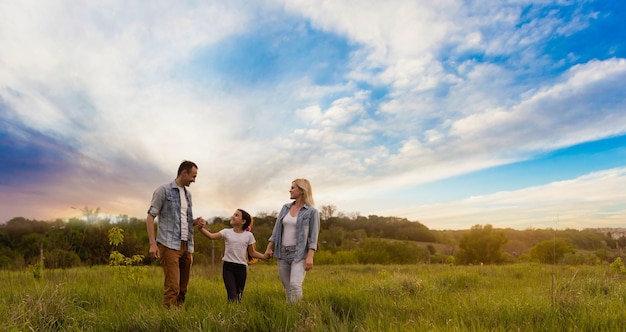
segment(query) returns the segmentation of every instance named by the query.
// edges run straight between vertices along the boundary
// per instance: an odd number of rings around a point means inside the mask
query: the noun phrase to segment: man
[[[174,305],[182,309],[186,295],[192,261],[192,254],[194,250],[193,227],[202,218],[193,219],[191,194],[187,188],[196,178],[198,169],[196,164],[190,161],[183,161],[180,165],[175,180],[159,187],[154,191],[146,222],[147,231],[150,244],[149,253],[151,257],[160,258],[165,277],[164,288],[163,304],[167,309]],[[155,239],[154,221],[158,216],[158,231]]]

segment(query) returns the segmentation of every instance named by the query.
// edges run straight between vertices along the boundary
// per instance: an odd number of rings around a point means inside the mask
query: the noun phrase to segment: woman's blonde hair
[[[297,187],[303,191],[303,197],[304,203],[311,206],[315,206],[312,190],[312,188],[310,182],[306,179],[300,178],[292,181]]]

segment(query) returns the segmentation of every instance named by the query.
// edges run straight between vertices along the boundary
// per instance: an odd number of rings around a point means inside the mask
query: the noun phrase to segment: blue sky
[[[618,1],[344,1],[266,1],[138,2],[0,1],[0,222],[19,216],[42,220],[80,216],[80,207],[100,208],[103,214],[144,218],[154,188],[173,179],[179,163],[186,158],[199,164],[198,181],[191,186],[196,216],[229,216],[235,208],[243,208],[255,214],[276,212],[287,199],[291,180],[305,176],[312,182],[317,206],[334,205],[343,214],[397,216],[420,222],[432,229],[465,229],[477,224],[520,229],[549,228],[623,227],[626,221],[626,79],[626,5]]]

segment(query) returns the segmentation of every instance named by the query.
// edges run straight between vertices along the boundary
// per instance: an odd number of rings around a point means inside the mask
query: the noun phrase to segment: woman
[[[278,261],[279,276],[284,288],[289,302],[295,302],[303,297],[302,286],[306,271],[313,268],[313,259],[317,244],[320,226],[319,212],[314,207],[314,201],[310,182],[306,179],[297,179],[292,182],[290,190],[290,198],[295,201],[284,204],[277,219],[265,253],[265,257],[275,257]]]
[[[247,276],[247,264],[255,261],[255,259],[267,259],[268,257],[256,251],[255,246],[256,241],[254,236],[250,231],[253,221],[251,215],[247,212],[241,209],[237,209],[234,213],[230,220],[231,228],[225,228],[215,234],[204,228],[204,222],[199,224],[200,232],[209,239],[214,240],[223,238],[225,242],[225,249],[223,259],[223,279],[229,302],[240,302],[243,294]]]

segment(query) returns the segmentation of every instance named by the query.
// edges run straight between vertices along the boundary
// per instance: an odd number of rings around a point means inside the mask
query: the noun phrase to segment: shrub
[[[80,266],[81,262],[80,257],[74,252],[56,248],[46,255],[45,264],[45,268],[68,268],[73,267]]]
[[[127,257],[116,250],[113,250],[110,255],[109,260],[109,265],[116,269],[116,275],[118,278],[138,284],[145,276],[145,267],[135,265],[141,265],[145,256],[141,255],[134,255],[131,257]],[[109,243],[115,248],[122,244],[124,240],[123,229],[116,227],[114,227],[109,230]]]
[[[415,264],[420,262],[425,263],[429,261],[430,255],[427,249],[413,242],[405,241],[397,241],[369,238],[365,240],[363,247],[357,250],[357,255],[359,263],[364,264]]]
[[[610,265],[610,271],[623,274],[626,273],[626,268],[621,258],[619,257],[617,257]]]
[[[315,254],[315,264],[335,265],[358,264],[358,259],[356,250],[351,251],[338,251],[334,253],[329,251],[320,251]]]

